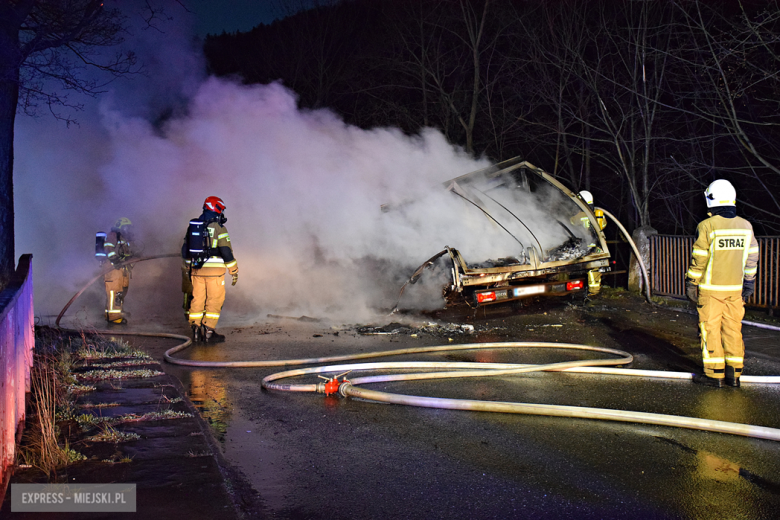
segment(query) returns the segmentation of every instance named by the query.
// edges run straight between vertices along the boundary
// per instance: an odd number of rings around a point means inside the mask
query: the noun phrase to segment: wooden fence
[[[650,271],[651,293],[661,295],[679,297],[685,297],[685,275],[689,266],[694,237],[663,235],[650,236]],[[780,301],[780,237],[756,237],[759,245],[759,262],[754,295],[747,302],[748,306],[777,309]]]

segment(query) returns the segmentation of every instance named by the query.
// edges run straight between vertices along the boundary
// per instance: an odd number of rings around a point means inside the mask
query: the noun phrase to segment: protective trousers
[[[723,379],[725,372],[725,366],[733,367],[735,377],[740,377],[743,368],[744,358],[744,346],[741,330],[741,322],[745,313],[743,300],[740,295],[720,296],[700,292],[697,305],[698,311],[704,374],[712,378]]]
[[[588,295],[595,295],[599,293],[601,284],[602,273],[597,270],[592,270],[588,272]]]
[[[183,308],[185,313],[185,317],[189,319],[188,315],[190,307],[190,304],[192,300],[193,286],[189,273],[186,271],[182,271],[182,281],[181,288],[183,295]]]
[[[124,267],[119,269],[114,269],[104,275],[106,294],[106,321],[112,321],[121,320],[123,317],[123,302],[129,288],[129,273]]]
[[[204,325],[209,328],[216,329],[222,307],[225,300],[225,275],[223,270],[223,274],[210,276],[200,276],[193,273],[191,277],[193,289],[192,296],[192,300],[189,310],[189,322],[193,325]]]

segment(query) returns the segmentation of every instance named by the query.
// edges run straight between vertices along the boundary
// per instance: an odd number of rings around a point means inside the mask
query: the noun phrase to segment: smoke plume
[[[149,74],[115,82],[111,93],[88,105],[77,128],[49,119],[18,118],[16,148],[16,232],[18,253],[33,253],[37,315],[54,317],[73,294],[100,271],[93,254],[95,231],[108,231],[115,220],[126,216],[133,221],[142,256],[179,253],[188,221],[200,214],[204,198],[215,194],[225,201],[228,228],[239,268],[239,284],[228,288],[222,324],[253,324],[269,314],[306,315],[358,322],[392,307],[401,286],[418,265],[447,245],[482,259],[510,254],[516,246],[477,213],[464,220],[464,203],[440,187],[444,181],[488,165],[487,160],[474,160],[432,128],[411,137],[394,128],[358,129],[328,110],[299,110],[294,93],[279,83],[246,86],[234,81],[201,76],[202,60],[187,42],[185,25],[166,32],[142,33],[135,44],[148,59]],[[125,309],[138,316],[163,318],[181,313],[179,259],[142,262],[135,266]],[[83,321],[100,323],[104,301],[100,280],[72,309]]]

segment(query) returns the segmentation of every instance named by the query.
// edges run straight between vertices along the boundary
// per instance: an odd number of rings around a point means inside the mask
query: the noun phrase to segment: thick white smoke
[[[16,192],[17,252],[34,254],[36,314],[53,316],[99,269],[93,255],[95,231],[108,231],[117,217],[128,217],[133,221],[143,256],[179,252],[188,220],[199,215],[206,196],[219,195],[227,205],[228,228],[240,270],[238,285],[229,288],[222,324],[254,323],[270,313],[364,320],[381,308],[390,309],[403,282],[419,264],[447,245],[486,258],[513,254],[513,244],[476,211],[465,221],[457,213],[469,210],[450,193],[430,189],[453,177],[487,166],[487,161],[472,159],[431,128],[412,138],[393,128],[360,129],[346,124],[330,110],[298,110],[294,93],[278,83],[247,87],[228,80],[198,77],[200,58],[174,32],[145,34],[155,40],[171,38],[178,44],[143,41],[139,48],[168,49],[152,61],[153,74],[119,83],[112,93],[86,109],[81,126],[69,129],[57,121],[18,118],[16,148]],[[138,263],[125,307],[137,316],[165,316],[179,314],[179,261],[175,259]],[[72,310],[87,322],[99,322],[103,305],[101,281]],[[162,124],[151,122],[163,104],[175,113]],[[390,203],[399,209],[383,213],[380,206]],[[425,202],[403,204],[415,198]]]
[[[145,256],[179,251],[188,220],[199,215],[205,196],[218,195],[227,203],[227,224],[240,270],[238,286],[229,290],[228,301],[239,299],[245,307],[240,314],[250,319],[276,312],[365,317],[367,308],[382,304],[377,295],[386,295],[387,268],[414,267],[444,245],[423,220],[399,220],[406,226],[396,230],[399,219],[380,210],[381,204],[402,200],[447,179],[482,166],[450,146],[438,132],[428,131],[417,137],[408,137],[393,129],[361,130],[347,125],[329,111],[299,111],[293,94],[278,84],[248,87],[212,78],[205,81],[192,99],[187,115],[172,119],[160,130],[141,117],[127,117],[118,105],[103,111],[100,128],[61,129],[48,125],[43,137],[35,129],[36,123],[20,125],[17,166],[17,228],[19,252],[34,252],[38,293],[46,298],[35,303],[39,312],[53,313],[98,267],[92,255],[95,231],[108,231],[112,222],[123,215],[133,220]],[[179,280],[178,265],[175,261],[162,276]],[[158,268],[149,263],[136,265],[135,274]],[[138,308],[134,303],[132,284],[127,305]]]

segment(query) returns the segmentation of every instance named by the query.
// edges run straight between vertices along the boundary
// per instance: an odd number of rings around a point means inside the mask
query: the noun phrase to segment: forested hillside
[[[424,127],[435,127],[470,153],[497,161],[519,155],[556,176],[574,190],[590,189],[597,203],[614,213],[628,226],[651,225],[662,233],[691,234],[706,211],[702,191],[715,178],[728,178],[738,189],[738,211],[753,221],[758,235],[780,233],[780,7],[777,2],[700,1],[532,0],[334,0],[244,33],[207,36],[204,46],[211,73],[222,76],[239,76],[245,83],[280,81],[298,94],[301,108],[330,108],[347,122],[364,128],[394,126],[412,135]]]

